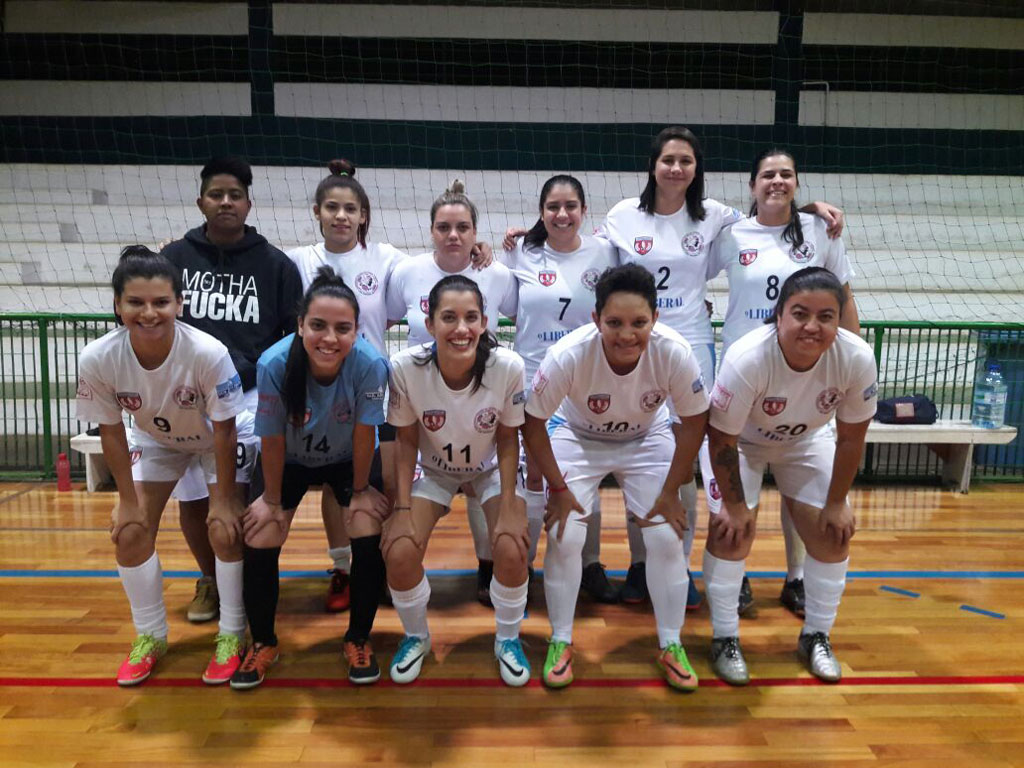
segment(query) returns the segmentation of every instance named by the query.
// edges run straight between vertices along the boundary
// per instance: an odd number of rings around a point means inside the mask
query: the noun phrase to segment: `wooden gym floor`
[[[133,637],[128,606],[117,579],[106,527],[113,494],[57,493],[52,485],[0,484],[0,766],[94,767],[232,765],[287,766],[645,766],[927,766],[951,759],[973,768],[1024,765],[1024,486],[978,484],[965,496],[934,488],[859,488],[852,494],[860,529],[854,541],[850,579],[832,639],[846,675],[841,685],[821,685],[804,672],[793,653],[800,624],[777,603],[784,561],[776,500],[765,491],[759,538],[749,562],[758,614],[742,621],[742,638],[754,681],[745,689],[729,689],[714,679],[706,659],[711,630],[706,606],[688,616],[683,639],[703,685],[689,696],[665,688],[653,663],[656,646],[650,607],[598,606],[581,597],[576,624],[576,682],[568,691],[550,692],[538,683],[548,629],[541,584],[533,584],[524,634],[534,679],[528,689],[509,690],[499,682],[492,654],[493,615],[473,600],[475,561],[464,516],[458,509],[438,526],[427,557],[432,573],[431,623],[435,647],[418,682],[404,689],[385,681],[363,689],[349,686],[339,650],[348,615],[327,616],[321,610],[326,560],[317,493],[306,498],[286,548],[278,628],[283,656],[260,689],[244,693],[204,686],[198,678],[212,649],[215,624],[190,625],[182,614],[192,594],[195,568],[178,530],[176,506],[166,511],[159,540],[171,626],[171,649],[149,682],[135,689],[118,689],[112,678]],[[602,559],[613,572],[628,564],[620,496],[606,489]],[[381,608],[373,644],[385,668],[402,632],[393,609]],[[692,566],[699,571],[706,521],[701,521]]]

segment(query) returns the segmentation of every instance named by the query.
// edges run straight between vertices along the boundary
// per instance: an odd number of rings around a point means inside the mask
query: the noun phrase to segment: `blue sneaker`
[[[687,570],[688,580],[688,591],[686,605],[686,611],[690,612],[698,610],[703,603],[703,596],[694,583],[694,578],[691,572]]]
[[[405,684],[413,682],[419,676],[423,662],[431,647],[430,638],[424,638],[413,636],[405,636],[400,643],[391,663],[390,670],[390,679],[399,684]]]
[[[498,662],[501,678],[508,685],[514,687],[522,687],[529,681],[531,669],[519,638],[500,641],[495,642],[495,656]]]

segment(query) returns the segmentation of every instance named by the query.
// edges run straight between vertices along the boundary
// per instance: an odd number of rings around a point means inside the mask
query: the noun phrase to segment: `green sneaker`
[[[662,670],[668,684],[675,689],[691,692],[698,688],[698,679],[688,659],[684,648],[678,643],[671,643],[660,654],[657,661],[658,665]]]
[[[141,683],[150,676],[157,660],[167,652],[167,639],[159,639],[147,634],[136,636],[129,654],[118,670],[117,677],[117,683],[121,686],[133,686]]]
[[[549,641],[546,659],[543,668],[542,680],[547,687],[554,688],[564,688],[573,682],[572,660],[573,654],[573,648],[571,644],[561,641]]]

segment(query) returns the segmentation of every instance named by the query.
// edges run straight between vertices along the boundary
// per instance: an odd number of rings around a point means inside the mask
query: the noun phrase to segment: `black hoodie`
[[[222,247],[213,244],[207,239],[204,225],[188,231],[184,238],[168,244],[161,252],[182,271],[184,294],[183,321],[212,335],[227,346],[246,391],[256,386],[256,363],[261,353],[285,335],[295,331],[298,307],[303,294],[300,275],[294,263],[281,251],[274,247],[252,227],[246,226],[242,241]]]

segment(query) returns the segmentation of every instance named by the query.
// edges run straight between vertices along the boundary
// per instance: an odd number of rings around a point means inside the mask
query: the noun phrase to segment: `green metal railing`
[[[0,314],[0,419],[3,431],[0,441],[0,479],[40,479],[53,477],[56,453],[68,453],[74,474],[84,475],[83,458],[69,449],[69,439],[87,428],[73,416],[80,348],[115,327],[112,314]],[[923,392],[935,402],[942,418],[969,418],[974,380],[979,366],[989,357],[1002,361],[1010,393],[1006,422],[1020,426],[1024,420],[1024,323],[1010,324],[938,322],[899,322],[863,321],[863,335],[874,350],[879,370],[880,398]],[[941,461],[923,445],[868,445],[862,478],[884,480],[936,478],[941,474]],[[984,479],[1024,479],[1024,441],[1020,437],[1007,446],[977,448],[975,476]],[[388,335],[388,348],[399,349],[405,331],[394,328]],[[511,344],[512,330],[508,321],[501,322],[498,335],[503,344]]]

